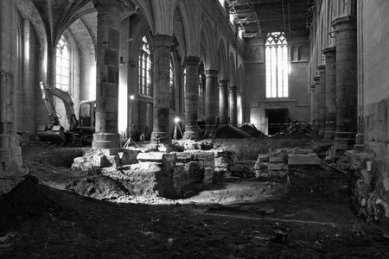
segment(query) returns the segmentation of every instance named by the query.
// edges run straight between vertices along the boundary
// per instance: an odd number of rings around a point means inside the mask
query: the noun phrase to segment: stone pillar
[[[326,72],[325,74],[326,78],[325,83],[326,81],[326,127],[324,137],[326,139],[334,139],[335,135],[336,125],[336,47],[330,47],[323,50],[323,52],[326,58]]]
[[[206,92],[205,101],[205,107],[206,127],[205,136],[208,137],[213,137],[213,136],[216,131],[216,118],[218,115],[218,71],[216,70],[207,70],[205,71],[206,79],[206,89],[205,94]]]
[[[170,92],[169,88],[170,84],[169,80],[170,68],[170,54],[173,41],[172,37],[168,35],[155,35],[153,38],[153,50],[154,72],[153,76],[154,96],[153,130],[151,137],[151,142],[157,142],[169,145],[171,144],[170,129],[170,118],[169,114],[170,108]]]
[[[314,77],[315,89],[313,99],[313,111],[314,125],[313,123],[314,128],[318,133],[320,125],[319,122],[320,108],[319,104],[320,92],[320,76],[316,76]]]
[[[120,33],[120,19],[121,7],[119,1],[97,0],[93,0],[98,13],[97,18],[97,39],[96,56],[97,60],[96,65],[96,82],[97,86],[96,91],[96,132],[93,136],[92,148],[110,150],[110,152],[115,152],[119,150],[120,146],[120,138],[118,132],[118,93],[119,71],[119,55]]]
[[[336,51],[336,97],[337,117],[335,139],[335,148],[339,150],[347,150],[355,144],[355,137],[357,129],[357,56],[356,19],[350,16],[336,18],[332,23],[335,31]]]
[[[311,123],[312,127],[316,128],[315,127],[315,122],[316,124],[315,115],[314,104],[315,98],[314,100],[315,96],[315,84],[312,84],[310,88],[311,90],[311,104],[310,111],[311,119]]]
[[[198,74],[200,58],[198,57],[185,57],[186,74],[186,78],[185,89],[184,94],[185,94],[184,98],[185,102],[185,132],[183,138],[186,139],[195,139],[195,140],[199,139],[198,114],[198,100],[199,94],[198,96],[199,86],[199,76]]]
[[[21,149],[19,143],[19,137],[16,133],[16,126],[15,115],[17,103],[16,90],[18,81],[16,77],[17,61],[17,56],[16,43],[17,39],[16,32],[17,16],[15,4],[13,0],[1,0],[0,3],[0,75],[0,196],[10,191],[23,180],[26,172],[22,166],[22,160]]]
[[[219,80],[219,110],[220,124],[223,125],[228,123],[228,115],[229,111],[228,102],[228,90],[229,80]]]
[[[319,136],[324,137],[325,130],[326,116],[326,66],[324,65],[320,65],[317,67],[320,75],[319,99]]]
[[[237,126],[237,95],[238,87],[236,86],[230,86],[229,89],[229,113],[230,121],[232,125]]]

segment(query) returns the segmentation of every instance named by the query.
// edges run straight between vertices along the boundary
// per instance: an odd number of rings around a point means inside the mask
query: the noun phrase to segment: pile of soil
[[[266,135],[260,131],[253,125],[246,124],[242,126],[239,128],[248,134],[252,137],[266,137]]]
[[[311,125],[305,122],[295,122],[289,126],[283,131],[273,135],[273,138],[297,138],[316,137],[317,133],[315,129],[313,129]]]
[[[215,138],[249,138],[250,136],[249,134],[242,130],[232,125],[226,125],[221,127],[216,131]]]
[[[80,195],[89,197],[101,200],[106,200],[106,199],[110,200],[125,196],[129,194],[128,190],[122,186],[119,182],[109,177],[105,176],[98,175],[96,176],[89,176],[89,177],[74,181],[73,183],[67,186],[67,189],[75,192]]]
[[[0,233],[5,233],[11,229],[17,227],[25,221],[38,218],[45,214],[57,214],[57,216],[64,217],[64,208],[56,203],[56,202],[47,195],[47,190],[48,188],[38,184],[38,179],[32,176],[26,176],[25,180],[21,183],[9,193],[0,197]]]

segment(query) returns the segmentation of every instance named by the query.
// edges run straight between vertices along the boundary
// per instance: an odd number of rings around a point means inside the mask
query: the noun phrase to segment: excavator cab
[[[93,134],[95,131],[95,121],[96,105],[96,101],[92,100],[94,101],[82,101],[80,102],[79,113],[79,121],[77,129],[78,134],[79,134],[82,139],[82,142],[85,146],[85,144],[89,144],[92,142],[92,138]]]

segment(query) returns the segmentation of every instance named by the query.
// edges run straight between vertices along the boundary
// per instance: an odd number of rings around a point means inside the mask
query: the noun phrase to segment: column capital
[[[184,58],[184,62],[185,66],[189,65],[190,66],[194,66],[199,65],[200,61],[200,57],[194,56],[188,56]]]
[[[322,52],[323,54],[327,56],[328,55],[335,54],[336,52],[336,47],[334,46],[332,47],[328,47],[323,49]]]
[[[166,35],[158,34],[153,36],[152,37],[152,46],[153,48],[160,47],[164,47],[171,48],[173,45],[173,37],[169,35]]]
[[[217,70],[210,69],[208,70],[203,71],[205,72],[206,77],[214,77],[218,75],[219,71]]]
[[[325,70],[326,66],[327,65],[322,64],[320,65],[318,65],[317,68],[320,72],[321,71]]]
[[[356,30],[356,18],[353,16],[345,16],[336,18],[332,21],[332,25],[334,28],[335,32],[348,31],[352,30]]]

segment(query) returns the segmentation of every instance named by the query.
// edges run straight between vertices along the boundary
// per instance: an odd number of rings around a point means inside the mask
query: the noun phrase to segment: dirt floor
[[[389,258],[389,240],[384,238],[379,226],[365,222],[356,217],[349,208],[348,191],[348,177],[339,173],[318,168],[299,168],[290,174],[290,183],[286,186],[282,184],[261,182],[247,179],[226,183],[222,191],[214,193],[202,193],[203,197],[224,197],[234,191],[232,196],[239,197],[238,189],[245,186],[251,191],[241,192],[242,197],[220,204],[205,198],[198,202],[170,201],[156,198],[143,200],[146,204],[132,203],[128,198],[109,201],[87,198],[64,190],[65,186],[74,180],[86,176],[73,174],[69,169],[71,158],[84,150],[80,148],[60,148],[48,145],[30,145],[24,147],[24,157],[33,175],[8,195],[1,197],[0,205],[0,258]],[[259,147],[270,149],[285,145],[306,147],[315,143],[304,140],[300,141],[276,140],[272,143],[266,138],[263,143],[256,143]],[[222,144],[236,147],[236,143]],[[244,141],[242,145],[255,145]],[[256,197],[249,199],[250,193]],[[252,189],[259,192],[253,194]]]

